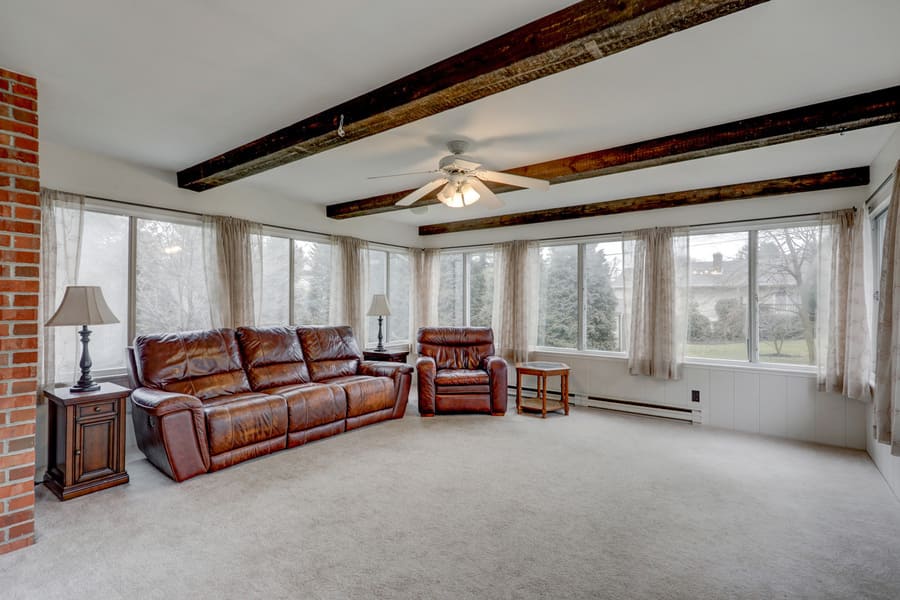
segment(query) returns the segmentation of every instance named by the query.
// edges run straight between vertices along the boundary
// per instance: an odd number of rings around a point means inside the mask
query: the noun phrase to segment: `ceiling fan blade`
[[[480,163],[476,163],[459,157],[454,157],[453,161],[453,165],[458,168],[467,171],[478,169],[481,165]]]
[[[403,207],[412,205],[412,204],[432,191],[448,182],[448,178],[442,177],[430,182],[417,189],[394,204]]]
[[[396,177],[414,175],[427,174],[440,172],[436,170],[419,171],[415,172],[411,172],[391,174],[378,176],[372,176],[366,178],[369,180],[376,179]]]
[[[474,177],[468,178],[468,183],[477,191],[480,197],[479,201],[489,208],[494,209],[502,207],[505,203],[498,197],[479,179]]]
[[[545,180],[527,177],[501,172],[485,170],[479,170],[474,173],[479,179],[525,188],[535,189],[545,191],[549,189],[549,182]]]

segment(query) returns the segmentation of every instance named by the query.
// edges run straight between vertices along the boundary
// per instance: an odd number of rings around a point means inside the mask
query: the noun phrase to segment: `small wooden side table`
[[[517,413],[521,414],[523,410],[540,411],[543,419],[549,411],[564,410],[565,415],[569,414],[568,380],[570,367],[563,363],[538,361],[534,362],[517,363],[516,368],[517,390],[516,395]],[[522,375],[532,375],[537,377],[537,397],[531,398],[522,398]],[[559,376],[561,401],[547,400],[547,379],[551,376]]]
[[[364,350],[363,354],[365,360],[382,361],[404,363],[406,363],[409,352],[408,350],[390,350],[386,349],[385,351]]]
[[[125,469],[126,403],[130,389],[111,383],[103,382],[99,391],[91,392],[73,393],[66,387],[43,390],[48,402],[49,445],[48,450],[48,469],[44,477],[44,485],[63,501],[128,482],[129,477]]]

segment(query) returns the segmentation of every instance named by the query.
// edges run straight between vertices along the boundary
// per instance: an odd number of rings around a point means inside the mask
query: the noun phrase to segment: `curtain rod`
[[[204,213],[182,209],[163,207],[150,205],[134,202],[114,199],[86,194],[73,194],[82,196],[86,198],[142,208],[148,208],[195,216],[209,216]],[[327,237],[333,235],[314,231],[280,225],[275,225],[259,222],[261,226]],[[408,247],[389,243],[366,240],[368,242],[378,245],[386,246],[408,250]],[[73,193],[62,190],[56,190],[65,193]]]
[[[674,227],[677,229],[695,227],[702,227],[740,223],[752,224],[792,218],[815,217],[819,217],[823,211],[818,212],[798,214],[749,220],[745,219],[704,223],[700,223],[688,226]],[[562,236],[550,238],[541,238],[528,241],[550,242],[613,235],[623,235],[635,230],[627,231],[614,231],[590,234],[583,234],[567,236]],[[493,243],[481,243],[475,244],[441,247],[440,250],[450,250],[485,247],[493,245]]]

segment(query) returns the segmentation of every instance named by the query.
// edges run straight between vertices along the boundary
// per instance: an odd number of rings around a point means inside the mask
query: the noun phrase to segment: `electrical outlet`
[[[691,392],[691,396],[692,402],[697,403],[701,402],[700,401],[700,391],[698,390],[692,390]]]

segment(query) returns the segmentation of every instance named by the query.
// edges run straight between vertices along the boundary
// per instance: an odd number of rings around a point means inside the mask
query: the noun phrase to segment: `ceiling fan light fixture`
[[[480,199],[480,195],[468,182],[460,184],[452,182],[446,185],[437,195],[438,200],[452,208],[461,208],[472,205]]]

